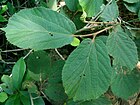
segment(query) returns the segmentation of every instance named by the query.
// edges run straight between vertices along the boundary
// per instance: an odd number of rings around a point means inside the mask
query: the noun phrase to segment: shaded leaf
[[[120,71],[116,70],[114,72],[114,76],[113,76],[111,88],[113,93],[117,96],[121,98],[126,99],[126,100],[135,93],[139,91],[140,89],[140,73],[136,70],[135,70],[131,72],[124,71],[126,70],[124,69],[122,70],[118,70]],[[118,72],[122,71],[124,72],[120,73]]]
[[[30,100],[29,93],[26,91],[20,91],[20,99],[22,104],[25,105],[31,105]]]
[[[78,0],[65,0],[65,2],[67,6],[71,11],[75,11],[78,10],[79,2]]]
[[[100,40],[98,39],[95,40],[95,42],[92,42],[91,39],[86,39],[71,53],[66,62],[63,69],[62,74],[63,86],[64,84],[65,91],[69,97],[74,99],[74,101],[79,100],[84,100],[82,101],[93,99],[95,99],[101,96],[108,88],[110,83],[111,73],[111,68],[110,61],[105,44]]]
[[[49,9],[42,7],[39,7],[31,9],[26,9],[22,10],[16,14],[11,17],[7,26],[5,29],[2,29],[6,32],[6,36],[9,42],[22,48],[31,48],[37,50],[47,49],[54,48],[62,47],[63,46],[69,44],[73,41],[73,36],[71,36],[75,33],[76,29],[75,26],[72,21],[69,20],[69,19],[58,13]]]
[[[116,20],[119,15],[119,12],[118,7],[115,1],[116,0],[113,0],[111,4],[106,6],[101,15],[101,19],[104,21],[111,21]]]
[[[112,56],[113,56],[114,60],[113,64],[116,65],[125,66],[129,68],[130,70],[134,70],[133,69],[138,61],[138,57],[137,50],[136,46],[132,39],[126,34],[120,26],[116,26],[118,27],[115,27],[113,31],[110,34],[107,40],[107,45],[109,54]]]

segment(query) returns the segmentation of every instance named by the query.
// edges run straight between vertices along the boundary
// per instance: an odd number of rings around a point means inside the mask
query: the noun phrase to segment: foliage
[[[134,23],[140,21],[140,0],[125,0],[121,1],[117,0],[49,0],[37,0],[10,2],[7,0],[2,0],[0,3],[2,7],[0,11],[0,21],[2,24],[1,29],[4,33],[8,43],[6,46],[12,47],[12,50],[7,50],[2,47],[0,51],[0,73],[2,74],[0,88],[0,104],[7,105],[45,105],[46,102],[50,102],[53,105],[115,105],[120,99],[126,102],[132,98],[135,94],[139,94],[140,86],[140,71],[136,66],[140,58],[140,52],[139,48],[140,44],[140,29],[138,25]],[[122,3],[126,11],[136,16],[127,20],[123,17],[120,3]],[[15,56],[18,56],[12,60],[17,62],[7,62],[8,59],[4,57],[4,53],[9,53],[10,51]],[[18,51],[22,51],[19,55]],[[114,99],[109,98],[114,96]],[[21,9],[25,6],[25,9]],[[8,65],[14,63],[14,65]],[[135,104],[138,100],[137,98]]]

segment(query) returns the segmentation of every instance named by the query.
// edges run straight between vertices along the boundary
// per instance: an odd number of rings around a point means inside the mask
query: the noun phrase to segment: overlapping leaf
[[[103,5],[103,0],[79,0],[79,2],[84,12],[86,12],[87,16],[87,17],[91,17],[96,15],[100,10],[101,8],[102,3]]]
[[[116,19],[117,19],[117,18],[119,14],[118,6],[117,5],[115,1],[116,0],[113,0],[111,4],[106,6],[101,15],[101,19],[104,21],[112,21]]]
[[[137,70],[133,71],[131,72],[133,73],[127,73],[124,69],[123,71],[125,72],[121,73],[115,72],[115,73],[113,77],[111,88],[114,94],[119,97],[127,100],[127,99],[135,93],[139,91],[140,89],[140,74]]]
[[[75,100],[86,100],[95,99],[102,95],[108,88],[110,83],[111,69],[109,56],[108,56],[105,44],[100,40],[98,39],[95,40],[95,42],[92,42],[91,39],[86,39],[73,51],[67,60],[64,66],[62,73],[62,78],[65,91],[69,97],[69,98],[73,98]]]
[[[65,2],[68,8],[72,11],[76,11],[77,10],[79,5],[79,1],[77,0],[65,0]]]
[[[61,47],[67,44],[70,44],[73,40],[72,34],[74,34],[76,30],[75,26],[72,21],[69,20],[69,19],[58,13],[49,9],[41,7],[37,7],[37,8],[30,9],[26,9],[22,10],[16,14],[11,17],[7,26],[5,29],[2,29],[6,32],[6,36],[9,42],[22,48],[31,48],[37,50],[48,49],[52,48],[56,48]]]
[[[133,69],[135,66],[138,60],[138,58],[137,49],[135,44],[131,38],[130,40],[130,38],[123,30],[120,26],[117,26],[110,34],[107,40],[107,45],[109,54],[112,56],[113,56],[114,60],[113,64],[116,65],[125,66],[129,68],[130,70],[134,70]]]

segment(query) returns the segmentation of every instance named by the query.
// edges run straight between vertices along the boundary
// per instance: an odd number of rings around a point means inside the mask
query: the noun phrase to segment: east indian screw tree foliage
[[[0,1],[1,7],[0,13],[1,31],[5,40],[3,43],[9,47],[0,47],[0,72],[1,76],[0,89],[0,105],[47,105],[49,103],[53,105],[140,105],[140,62],[140,0],[47,0],[15,1],[11,2],[7,0]],[[5,52],[7,56],[19,56],[9,61],[4,54]],[[7,55],[12,52],[13,55]],[[19,55],[18,51],[22,52]]]

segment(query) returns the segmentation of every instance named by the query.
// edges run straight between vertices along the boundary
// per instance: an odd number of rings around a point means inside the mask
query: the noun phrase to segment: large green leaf
[[[116,0],[113,0],[111,4],[106,6],[101,15],[101,19],[104,21],[111,21],[116,20],[119,15],[119,12],[118,7],[115,1]]]
[[[120,26],[117,26],[117,28],[116,26],[110,34],[107,40],[107,45],[109,54],[112,56],[113,56],[114,60],[113,64],[116,65],[124,66],[128,67],[130,70],[134,70],[133,69],[138,61],[138,57],[137,50],[136,46],[132,39],[126,34]]]
[[[101,8],[102,3],[103,5],[103,0],[79,0],[79,2],[84,12],[86,12],[87,16],[87,17],[91,17],[96,15],[100,10]]]
[[[67,44],[70,44],[73,40],[73,36],[71,36],[75,33],[76,29],[75,26],[72,21],[69,20],[69,19],[58,13],[49,9],[42,7],[38,7],[36,8],[30,9],[26,9],[22,10],[16,14],[11,17],[7,26],[5,29],[2,29],[6,32],[6,36],[9,42],[22,48],[31,48],[37,50],[48,49],[52,48],[56,48],[61,47]]]
[[[140,89],[140,73],[136,70],[135,70],[130,73],[124,70],[119,70],[124,72],[121,73],[117,72],[114,71],[114,76],[113,76],[111,88],[114,94],[117,96],[127,100],[127,99],[135,93],[139,91]]]
[[[91,39],[86,39],[72,52],[68,58],[68,59],[65,64],[62,73],[62,77],[63,83],[65,90],[66,93],[68,94],[69,98],[73,98],[75,100],[86,100],[95,99],[102,95],[108,88],[110,84],[111,72],[112,72],[111,69],[110,61],[105,44],[101,41],[102,40],[97,39],[93,42],[92,43]]]
[[[13,86],[17,89],[19,89],[21,86],[24,75],[26,70],[26,66],[24,61],[23,58],[20,58],[16,63],[14,66],[12,70],[12,74]]]

